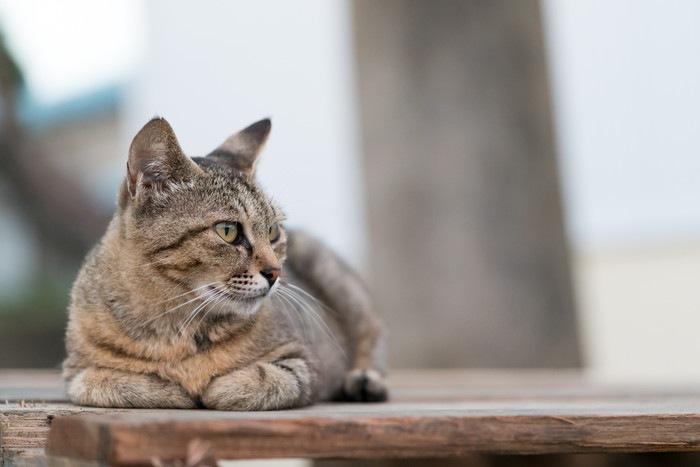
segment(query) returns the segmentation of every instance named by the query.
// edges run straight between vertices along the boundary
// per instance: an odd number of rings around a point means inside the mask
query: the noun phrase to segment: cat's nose
[[[279,277],[281,270],[279,267],[268,267],[260,271],[260,273],[268,282],[271,288],[276,281]]]

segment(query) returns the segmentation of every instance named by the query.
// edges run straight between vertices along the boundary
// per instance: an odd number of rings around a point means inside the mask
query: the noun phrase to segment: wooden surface
[[[0,370],[0,466],[4,461],[31,458],[43,455],[51,421],[56,417],[64,415],[87,412],[94,413],[116,413],[114,409],[98,409],[77,407],[66,402],[64,390],[58,371],[46,371]]]
[[[183,458],[189,445],[198,438],[209,443],[212,454],[220,459],[294,457],[324,458],[329,457],[359,458],[457,456],[472,453],[504,453],[653,452],[700,450],[700,384],[674,385],[607,384],[592,382],[579,372],[501,371],[456,370],[452,371],[396,371],[391,378],[392,402],[383,404],[322,404],[300,410],[249,413],[161,410],[125,410],[81,408],[57,401],[32,401],[22,397],[22,384],[35,395],[45,390],[46,399],[53,399],[60,390],[56,374],[17,374],[11,378],[0,371],[0,399],[9,399],[0,406],[3,453],[38,452],[43,446],[48,432],[48,452],[54,456],[129,464],[143,463],[154,457],[164,460]]]

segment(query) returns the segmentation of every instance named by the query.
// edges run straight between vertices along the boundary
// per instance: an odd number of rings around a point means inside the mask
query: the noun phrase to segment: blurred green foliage
[[[58,367],[64,356],[63,336],[66,320],[66,309],[68,301],[69,280],[63,281],[47,275],[39,275],[33,279],[20,296],[8,302],[0,304],[0,368],[17,368]]]

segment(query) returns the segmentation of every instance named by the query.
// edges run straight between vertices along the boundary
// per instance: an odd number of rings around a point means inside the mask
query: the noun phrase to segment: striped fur
[[[118,208],[103,238],[88,255],[72,289],[66,338],[68,355],[62,368],[69,396],[77,404],[112,407],[210,408],[224,410],[268,410],[303,406],[318,400],[337,399],[373,401],[386,399],[381,328],[363,284],[329,249],[305,234],[280,229],[279,238],[271,238],[272,225],[283,222],[283,214],[254,182],[256,160],[269,134],[270,122],[264,119],[229,138],[206,158],[189,158],[182,151],[169,123],[159,118],[148,123],[135,137],[130,149],[126,176],[118,196]],[[214,227],[222,221],[236,224],[239,234],[231,244],[224,241]]]

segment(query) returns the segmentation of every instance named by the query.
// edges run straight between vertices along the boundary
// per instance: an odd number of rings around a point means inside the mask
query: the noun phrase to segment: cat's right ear
[[[174,181],[185,180],[201,170],[182,150],[170,124],[164,118],[154,118],[145,125],[137,134],[131,143],[127,165],[127,184],[130,195],[134,198],[139,188],[167,191],[169,184]]]
[[[216,149],[205,157],[229,166],[250,177],[254,177],[257,160],[269,136],[271,128],[271,123],[270,119],[263,119],[232,135],[227,139]]]

